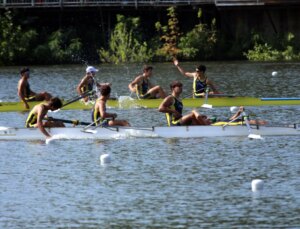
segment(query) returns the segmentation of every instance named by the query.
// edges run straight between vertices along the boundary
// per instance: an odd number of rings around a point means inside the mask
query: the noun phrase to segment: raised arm
[[[190,78],[194,78],[194,74],[190,72],[185,72],[183,68],[179,66],[179,62],[176,58],[175,60],[173,60],[174,65],[175,65],[181,74],[185,77]]]

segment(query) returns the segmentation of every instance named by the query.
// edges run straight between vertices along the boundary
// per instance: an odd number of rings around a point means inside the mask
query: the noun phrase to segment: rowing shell
[[[215,107],[230,106],[271,106],[278,105],[276,106],[285,105],[300,105],[300,98],[265,98],[243,97],[236,97],[232,96],[228,97],[224,96],[214,97],[208,99],[207,103],[208,103]],[[158,108],[163,99],[144,99],[140,100],[136,99],[133,99],[128,96],[120,96],[118,100],[108,100],[107,105],[109,107],[120,108],[124,109],[137,108]],[[29,111],[24,108],[23,102],[0,102],[0,112],[6,112]],[[66,106],[61,109],[76,110],[89,110],[93,107],[93,103],[88,103],[86,104],[80,101],[77,101]],[[186,98],[182,100],[184,107],[200,107],[204,104],[205,100],[204,98],[199,98],[195,99],[191,98]],[[39,102],[29,102],[29,105],[31,108]]]
[[[247,127],[243,125],[237,126],[185,126],[163,127],[142,128],[132,127],[114,127],[91,129],[85,129],[77,127],[55,128],[45,128],[49,133],[56,138],[61,139],[114,139],[138,137],[150,137],[155,138],[159,137],[164,138],[186,138],[209,137],[227,137],[238,136],[247,137],[249,133]],[[44,140],[45,136],[36,128],[20,128],[0,127],[0,140]],[[251,126],[251,130],[252,134],[256,134],[264,136],[293,135],[300,135],[300,124],[291,124],[293,125],[281,126]]]

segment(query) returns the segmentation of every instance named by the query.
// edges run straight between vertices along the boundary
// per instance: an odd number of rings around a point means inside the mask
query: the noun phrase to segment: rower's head
[[[62,102],[58,97],[55,97],[51,98],[49,103],[50,109],[51,110],[53,111],[61,108],[62,106]]]
[[[146,76],[151,76],[153,68],[153,67],[148,65],[144,65],[143,70],[143,75]]]
[[[170,88],[172,92],[175,91],[178,93],[181,93],[182,91],[183,84],[179,81],[174,81],[170,84]]]
[[[203,73],[204,74],[206,70],[206,66],[204,65],[200,65],[196,68],[196,72],[201,73]]]
[[[23,76],[29,77],[29,75],[30,71],[28,67],[24,67],[20,70],[20,74],[23,78]]]
[[[111,87],[108,85],[103,85],[102,87],[101,85],[100,92],[102,96],[109,96],[111,91]]]
[[[96,72],[100,71],[99,70],[92,66],[88,66],[86,69],[86,74],[88,75],[92,75],[93,77],[96,73]]]

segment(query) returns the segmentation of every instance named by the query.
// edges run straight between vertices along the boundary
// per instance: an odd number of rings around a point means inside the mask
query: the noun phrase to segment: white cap
[[[239,108],[235,106],[234,106],[230,107],[231,114],[232,113],[236,113],[237,112]]]
[[[97,72],[100,71],[92,66],[88,66],[86,69],[86,73],[95,72]]]

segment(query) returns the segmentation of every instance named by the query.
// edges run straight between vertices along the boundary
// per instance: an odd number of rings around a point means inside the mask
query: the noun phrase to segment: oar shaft
[[[65,123],[67,123],[77,125],[88,125],[91,123],[86,122],[82,122],[78,120],[69,120],[61,119],[51,118],[47,118],[44,120],[53,121],[59,121]]]
[[[90,91],[88,91],[77,97],[68,101],[64,104],[61,106],[64,107],[68,105],[81,99],[87,96],[88,95],[92,94],[94,91],[92,90]]]
[[[248,131],[250,135],[252,133],[250,125],[247,117],[244,118],[247,128],[248,128]]]
[[[230,124],[231,123],[235,121],[240,118],[242,118],[242,115],[239,115],[239,116],[235,118],[232,120],[231,120],[222,126],[222,128],[224,128]]]

